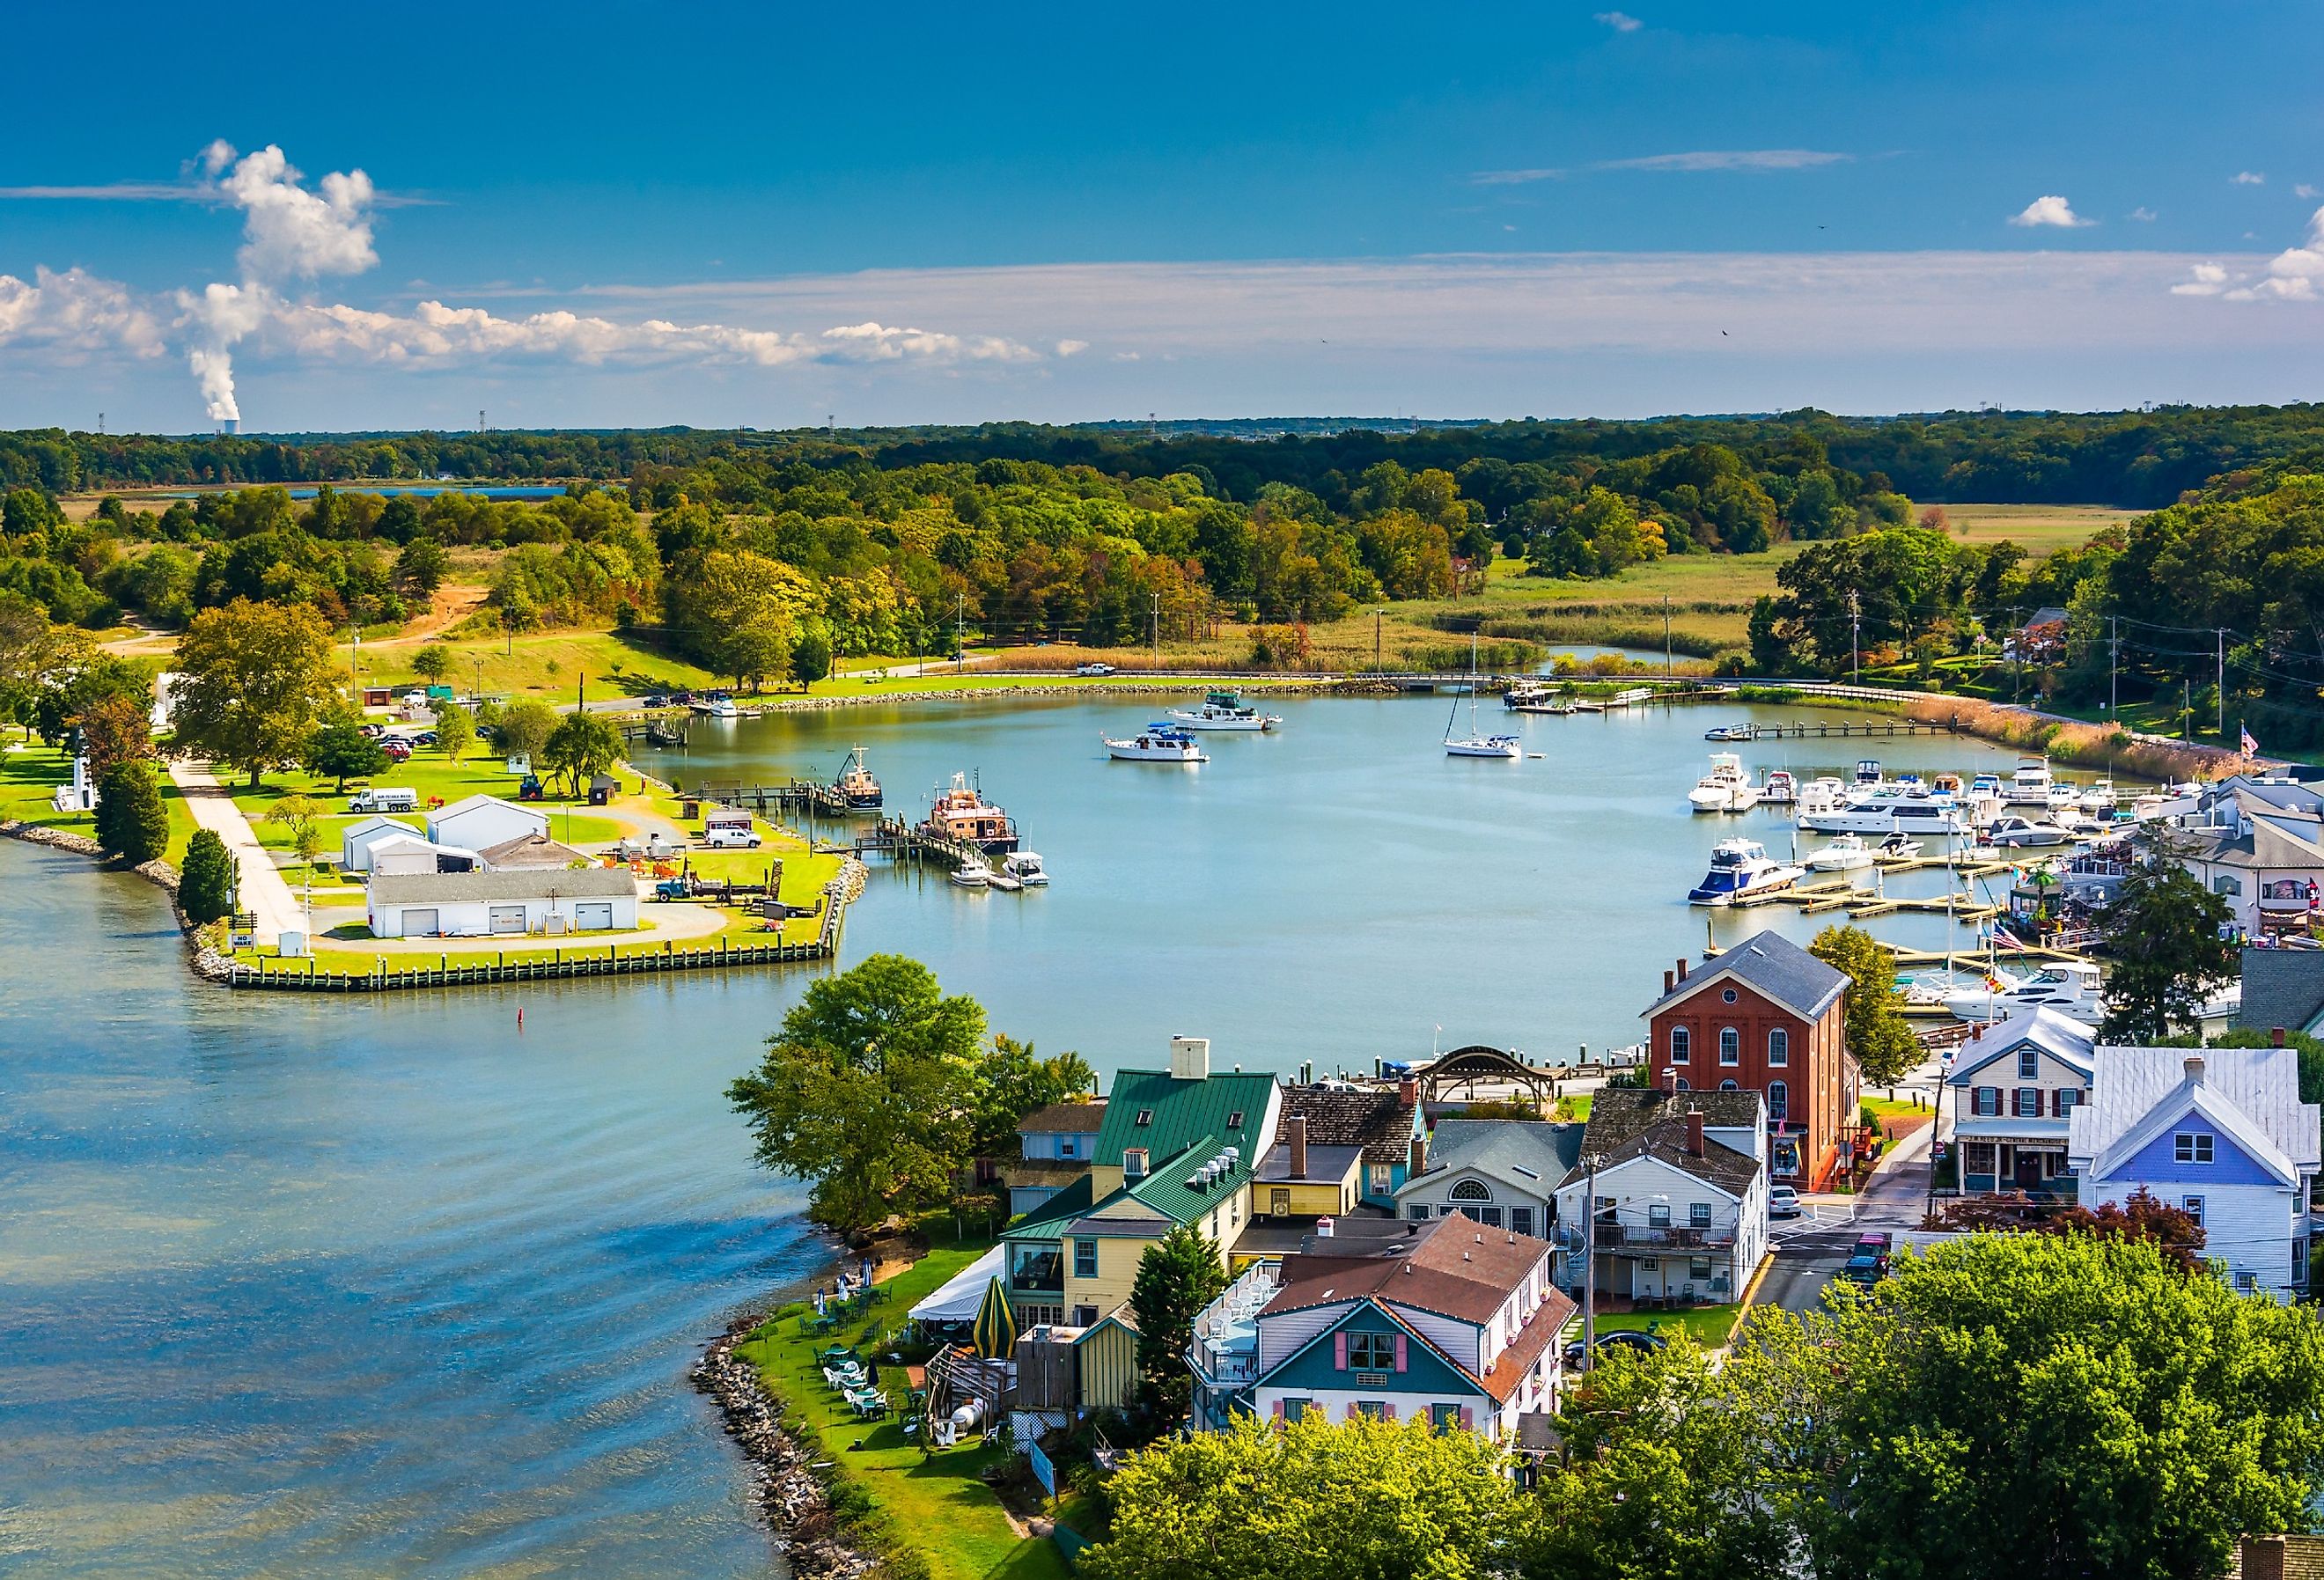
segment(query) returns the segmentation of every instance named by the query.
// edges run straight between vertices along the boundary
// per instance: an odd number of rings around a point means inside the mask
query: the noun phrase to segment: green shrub
[[[98,843],[110,855],[136,865],[157,858],[166,850],[169,837],[169,818],[150,762],[140,757],[119,762],[106,770],[99,781],[96,820]]]
[[[234,860],[217,833],[203,828],[192,836],[184,858],[178,897],[179,905],[189,919],[199,925],[230,915],[235,873]]]

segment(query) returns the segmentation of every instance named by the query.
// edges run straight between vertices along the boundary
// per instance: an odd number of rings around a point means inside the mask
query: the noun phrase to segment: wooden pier
[[[877,853],[894,859],[957,868],[968,861],[987,859],[982,847],[943,836],[931,834],[899,818],[882,818],[877,825],[859,836],[852,849],[858,857]]]
[[[1749,731],[1748,739],[1755,741],[1775,739],[1836,738],[1950,735],[1962,733],[1950,722],[1932,722],[1906,718],[1871,721],[1814,721],[1783,723],[1757,723],[1734,727]]]
[[[779,785],[745,785],[706,782],[686,793],[686,799],[696,799],[731,807],[750,808],[755,812],[832,817],[874,816],[878,808],[852,807],[836,789],[817,781],[794,778]]]

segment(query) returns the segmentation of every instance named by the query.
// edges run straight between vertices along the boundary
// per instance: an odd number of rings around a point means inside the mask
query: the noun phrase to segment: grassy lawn
[[[453,662],[445,682],[465,691],[481,683],[486,693],[570,701],[585,676],[591,695],[604,697],[716,685],[720,679],[641,638],[612,631],[573,630],[518,634],[512,640],[498,636],[446,640]],[[429,640],[399,637],[382,642],[365,642],[359,653],[363,683],[401,687],[417,680],[410,663]]]
[[[34,744],[25,749],[0,752],[0,819],[20,821],[95,837],[95,817],[88,813],[57,813],[49,803],[52,791],[70,780],[71,760],[62,750]],[[157,778],[170,820],[170,841],[164,858],[176,864],[196,827],[177,788],[157,767]]]
[[[2093,505],[2032,505],[1943,504],[1949,529],[1962,540],[1978,544],[2013,540],[2038,558],[2061,548],[2078,547],[2105,527],[2129,522],[2141,513]]]
[[[979,1477],[1004,1451],[975,1446],[928,1454],[904,1435],[899,1416],[871,1424],[859,1421],[823,1381],[816,1356],[832,1342],[853,1344],[882,1364],[882,1385],[899,1406],[908,1392],[900,1370],[885,1360],[910,1306],[990,1248],[990,1240],[941,1245],[881,1288],[890,1293],[866,1320],[842,1328],[836,1335],[807,1335],[799,1330],[804,1303],[785,1307],[737,1349],[754,1366],[795,1427],[802,1424],[839,1474],[866,1492],[890,1538],[923,1554],[937,1580],[965,1580],[997,1575],[1020,1580],[1061,1580],[1069,1571],[1049,1539],[1019,1537],[994,1493]]]
[[[1665,1335],[1682,1329],[1706,1348],[1723,1348],[1739,1315],[1739,1304],[1698,1307],[1679,1311],[1651,1311],[1599,1315],[1594,1323],[1600,1333],[1618,1329],[1650,1330]]]
[[[1559,1098],[1553,1114],[1554,1119],[1560,1122],[1587,1122],[1593,1104],[1594,1094],[1566,1094]]]

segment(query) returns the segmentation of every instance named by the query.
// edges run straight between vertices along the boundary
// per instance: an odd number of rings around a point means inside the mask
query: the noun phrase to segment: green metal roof
[[[1007,1228],[1001,1236],[1005,1240],[1055,1240],[1066,1224],[1088,1212],[1093,1203],[1093,1178],[1086,1172],[1028,1212],[1021,1220]]]
[[[1250,1178],[1254,1160],[1246,1156],[1205,1188],[1187,1187],[1186,1179],[1231,1143],[1223,1135],[1214,1133],[1197,1138],[1194,1143],[1172,1159],[1157,1160],[1146,1177],[1126,1189],[1126,1194],[1151,1210],[1181,1224],[1192,1224],[1224,1204],[1232,1194]]]
[[[1207,1135],[1216,1137],[1212,1150],[1229,1144],[1239,1146],[1243,1160],[1254,1164],[1275,1084],[1270,1074],[1213,1074],[1202,1080],[1176,1080],[1166,1070],[1125,1070],[1117,1073],[1109,1098],[1106,1117],[1091,1155],[1098,1164],[1119,1167],[1126,1149],[1143,1148],[1149,1153],[1149,1167],[1182,1151]],[[1240,1125],[1228,1123],[1240,1114]]]

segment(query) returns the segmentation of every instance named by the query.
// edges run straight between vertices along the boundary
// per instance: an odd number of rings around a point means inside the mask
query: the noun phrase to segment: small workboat
[[[1812,872],[1844,872],[1866,869],[1877,864],[1875,853],[1858,834],[1842,834],[1806,858],[1804,864]]]
[[[1707,741],[1720,743],[1736,743],[1749,742],[1755,739],[1753,729],[1749,725],[1738,724],[1717,725],[1706,731],[1703,738]]]
[[[1471,682],[1467,689],[1470,732],[1465,737],[1455,737],[1452,733],[1460,705],[1456,698],[1452,714],[1448,716],[1443,748],[1450,756],[1521,760],[1523,753],[1519,737],[1513,735],[1481,735],[1476,722],[1475,697],[1478,680],[1476,637],[1472,634],[1472,661]]]
[[[864,747],[858,745],[852,749],[850,759],[838,776],[833,787],[851,809],[879,809],[882,804],[882,791],[878,781],[869,772],[864,762]]]
[[[1182,763],[1200,763],[1209,761],[1191,735],[1174,725],[1156,723],[1134,737],[1120,739],[1101,736],[1111,758],[1118,761]]]
[[[954,773],[949,789],[936,792],[928,816],[918,826],[919,832],[971,845],[989,855],[1001,855],[1017,849],[1019,836],[1003,809],[982,801],[980,792],[970,785],[966,773]]]
[[[991,868],[982,860],[971,858],[964,861],[946,876],[950,883],[965,889],[982,890],[990,885],[993,875]]]
[[[1265,732],[1283,723],[1280,716],[1268,715],[1243,703],[1236,690],[1211,689],[1201,706],[1190,708],[1173,708],[1167,710],[1168,718],[1183,729],[1212,731]]]
[[[715,697],[696,701],[692,706],[693,711],[713,718],[724,719],[735,719],[742,716],[742,710],[732,698]]]
[[[999,874],[1013,880],[1019,888],[1047,886],[1051,882],[1038,853],[1020,850],[1010,854],[1004,860]]]
[[[1773,861],[1760,844],[1745,838],[1720,842],[1713,849],[1711,867],[1703,880],[1688,895],[1691,904],[1720,907],[1789,889],[1805,875],[1805,868]]]

